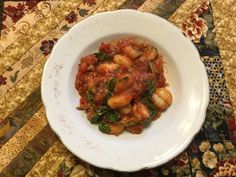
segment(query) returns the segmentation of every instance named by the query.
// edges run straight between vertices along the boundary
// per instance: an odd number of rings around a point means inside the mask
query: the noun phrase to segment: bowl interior
[[[179,68],[176,66],[176,62],[160,44],[154,40],[148,38],[144,36],[140,36],[131,34],[113,34],[106,36],[102,37],[86,46],[84,48],[81,52],[77,54],[77,58],[74,62],[73,66],[70,71],[70,77],[67,84],[71,90],[70,94],[67,96],[70,96],[70,106],[73,110],[75,115],[77,115],[77,123],[82,124],[88,129],[95,134],[99,134],[101,137],[109,139],[110,141],[114,141],[114,139],[118,139],[118,141],[136,138],[140,139],[140,136],[147,138],[144,134],[149,134],[148,137],[153,138],[149,135],[156,135],[152,132],[159,129],[161,134],[161,129],[156,126],[162,127],[162,124],[172,121],[173,117],[172,116],[179,108],[179,103],[181,100],[183,89],[181,84],[182,80],[181,80]],[[101,42],[109,42],[115,39],[125,38],[126,37],[135,37],[147,40],[151,44],[157,48],[159,52],[164,56],[164,62],[165,76],[167,77],[167,81],[173,97],[173,104],[168,110],[163,113],[161,117],[150,125],[150,127],[146,128],[144,132],[140,135],[131,134],[127,132],[122,133],[121,135],[117,136],[106,135],[98,131],[97,125],[92,125],[87,119],[87,117],[84,111],[79,111],[74,108],[78,105],[80,97],[76,90],[74,85],[75,81],[75,77],[77,73],[78,67],[79,62],[80,64],[80,58],[89,54],[97,52]],[[166,125],[165,128],[169,128]],[[124,142],[127,143],[127,141]]]

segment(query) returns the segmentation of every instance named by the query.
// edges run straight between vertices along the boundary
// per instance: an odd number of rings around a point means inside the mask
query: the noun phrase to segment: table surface
[[[0,0],[0,27],[1,31],[0,46],[0,176],[33,176],[37,177],[56,176],[62,177],[67,176],[92,176],[109,177],[120,176],[126,177],[188,176],[236,176],[236,125],[235,121],[236,103],[236,0],[117,0],[49,0],[41,1],[37,0],[17,1]],[[210,86],[210,103],[207,111],[206,120],[201,130],[186,150],[173,160],[159,167],[132,173],[123,173],[97,168],[78,159],[66,149],[50,128],[47,122],[44,108],[41,101],[40,88],[41,77],[44,64],[57,40],[75,24],[92,14],[100,12],[126,8],[133,9],[158,15],[170,21],[180,28],[186,36],[192,40],[198,49],[207,70]]]

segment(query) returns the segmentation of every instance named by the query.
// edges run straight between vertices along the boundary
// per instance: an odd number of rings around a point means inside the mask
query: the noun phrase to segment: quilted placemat
[[[19,176],[38,177],[54,176],[63,177],[143,177],[176,176],[197,177],[236,176],[236,57],[236,0],[121,0],[38,0],[16,1],[0,0],[0,27],[1,31],[0,46],[0,176],[21,177]],[[107,11],[117,10],[118,9],[136,9],[140,11],[152,13],[168,20],[180,28],[187,38],[191,39],[196,46],[206,67],[210,86],[210,103],[207,111],[206,120],[201,130],[186,150],[173,160],[159,167],[132,173],[123,173],[94,167],[78,159],[66,149],[48,125],[41,99],[40,88],[41,77],[44,65],[53,47],[61,36],[67,32],[72,26],[92,14]]]

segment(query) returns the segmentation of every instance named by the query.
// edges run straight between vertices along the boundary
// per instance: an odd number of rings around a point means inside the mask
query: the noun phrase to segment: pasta
[[[170,92],[167,88],[166,80],[164,75],[163,64],[163,59],[162,54],[158,53],[157,49],[144,40],[130,37],[111,41],[112,42],[100,44],[99,51],[81,58],[81,63],[79,64],[75,82],[75,87],[80,95],[80,104],[78,108],[80,110],[85,110],[89,121],[93,124],[98,125],[99,130],[104,133],[118,135],[125,131],[135,134],[139,134],[153,121],[160,117],[161,113],[171,105],[172,101],[172,96]]]

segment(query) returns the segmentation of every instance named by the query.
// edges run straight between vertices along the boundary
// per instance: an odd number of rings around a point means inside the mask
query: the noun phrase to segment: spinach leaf
[[[150,102],[146,102],[145,105],[147,105],[150,111],[150,115],[148,119],[144,122],[144,126],[146,127],[149,126],[153,119],[156,114],[157,114],[158,110],[156,106],[152,103],[149,101]]]
[[[101,107],[96,110],[96,114],[94,116],[91,120],[92,125],[93,124],[96,124],[100,122],[103,118],[104,119],[109,122],[118,122],[120,119],[120,114],[116,111],[111,109],[111,108],[107,106],[103,106]]]
[[[142,102],[146,102],[150,100],[156,88],[156,86],[155,81],[151,80],[147,80],[149,81],[146,81],[146,85],[147,87],[145,91],[142,96]]]
[[[144,123],[143,122],[144,127],[148,127],[151,123],[152,122],[152,118],[149,117]]]
[[[107,100],[112,96],[112,92],[113,92],[116,81],[116,78],[114,77],[108,82],[107,87],[108,92],[104,99],[104,103],[107,104]]]
[[[118,122],[120,120],[120,116],[118,112],[116,111],[112,111],[108,113],[107,113],[106,117],[105,117],[107,121],[112,122]]]
[[[93,108],[95,111],[96,109],[96,107],[93,101],[93,96],[91,92],[89,91],[87,91],[87,95],[86,96],[90,104]]]
[[[113,92],[116,81],[116,79],[114,76],[109,82],[108,84],[108,88],[107,88],[109,92]]]
[[[94,53],[94,54],[99,61],[102,62],[109,60],[113,59],[112,58],[111,56],[103,52],[97,52],[99,53]]]
[[[102,118],[103,117],[97,114],[95,114],[93,118],[92,116],[91,123],[94,124],[95,124],[99,122]]]
[[[111,108],[107,106],[104,106],[100,107],[97,111],[98,116],[99,115],[103,115],[107,113],[107,112],[111,110]]]
[[[147,87],[148,97],[151,98],[153,93],[154,93],[156,86],[154,81],[152,79],[150,82],[150,79],[147,83]]]
[[[157,107],[151,102],[151,99],[154,92],[156,88],[155,82],[152,80],[148,80],[146,84],[147,84],[147,88],[145,92],[143,94],[142,99],[141,101],[147,106],[150,111],[150,115],[148,119],[144,122],[144,126],[149,126],[152,120],[157,113],[158,111]]]
[[[110,133],[111,131],[111,129],[108,124],[104,123],[100,123],[98,126],[99,130],[104,133]]]
[[[99,121],[101,121],[104,116],[112,109],[107,106],[103,106],[101,107],[96,110],[96,114],[95,114],[93,118],[92,116],[91,123],[94,124],[99,123]]]

